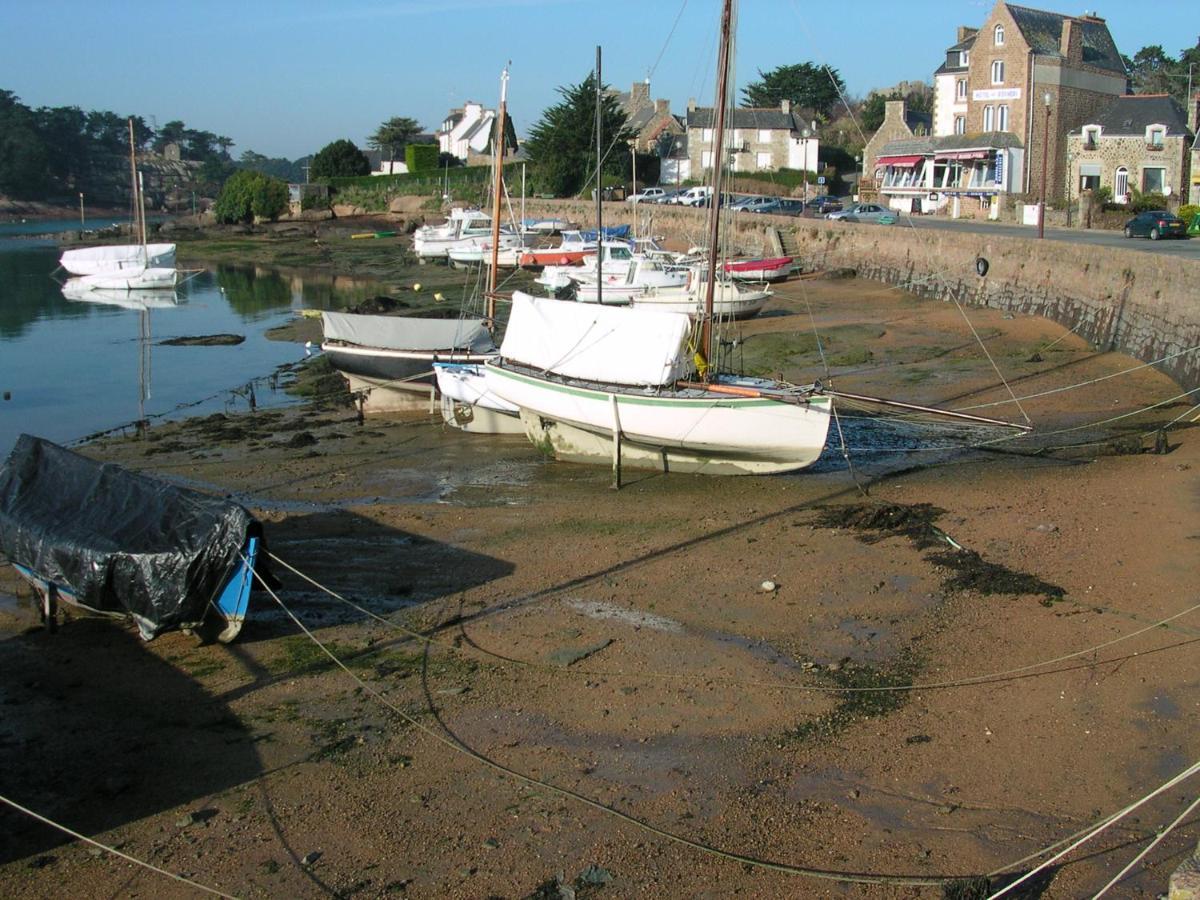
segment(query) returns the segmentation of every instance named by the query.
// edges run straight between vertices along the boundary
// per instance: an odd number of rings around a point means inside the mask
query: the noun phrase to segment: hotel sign
[[[972,93],[972,99],[976,101],[1016,100],[1021,98],[1021,88],[1016,87],[1014,88],[994,89],[974,90]]]

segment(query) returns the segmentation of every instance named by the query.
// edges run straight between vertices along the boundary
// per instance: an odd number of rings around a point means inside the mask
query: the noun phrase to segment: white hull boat
[[[685,313],[694,318],[703,312],[707,290],[705,285],[694,278],[690,284],[677,287],[651,288],[633,298],[632,303],[636,308]],[[729,282],[717,282],[712,312],[713,318],[741,320],[756,316],[774,293],[770,289],[750,290]]]
[[[576,304],[536,298],[517,292],[500,358],[484,364],[485,381],[490,392],[518,407],[529,438],[568,461],[623,464],[663,471],[684,471],[708,474],[764,474],[801,470],[816,461],[825,445],[831,412],[831,398],[809,390],[762,379],[722,376],[703,384],[689,382],[692,361],[686,345],[692,329],[689,317],[679,313]]]
[[[103,274],[116,274],[126,270],[140,270],[150,268],[175,268],[176,245],[168,242],[144,245],[138,244],[80,248],[64,251],[60,257],[59,263],[70,275],[83,276]]]
[[[173,290],[178,282],[178,271],[173,268],[145,268],[138,270],[131,269],[120,272],[103,273],[81,276],[78,280],[88,287],[112,291]]]
[[[438,390],[441,396],[441,409],[443,421],[461,430],[473,433],[500,434],[525,434],[525,428],[519,417],[519,409],[491,392],[487,386],[481,364],[466,364],[436,363],[434,367]]]

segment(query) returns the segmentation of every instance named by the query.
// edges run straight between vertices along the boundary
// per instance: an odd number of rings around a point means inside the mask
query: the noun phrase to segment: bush
[[[437,171],[440,152],[438,146],[433,144],[410,144],[405,147],[405,160],[409,173],[418,174]]]
[[[276,219],[288,207],[288,187],[283,181],[253,170],[238,170],[226,182],[212,207],[218,223],[251,223],[255,217],[272,220]]]
[[[1134,190],[1132,202],[1128,205],[1131,212],[1136,213],[1151,210],[1164,210],[1168,208],[1168,203],[1167,199],[1164,195],[1157,193],[1141,193]]]
[[[1180,207],[1178,214],[1179,218],[1183,220],[1186,224],[1190,225],[1200,213],[1200,204],[1188,204]]]
[[[340,177],[345,176],[365,176],[370,174],[370,165],[366,157],[353,142],[347,139],[340,139],[327,145],[319,151],[313,159],[310,173],[312,178]]]

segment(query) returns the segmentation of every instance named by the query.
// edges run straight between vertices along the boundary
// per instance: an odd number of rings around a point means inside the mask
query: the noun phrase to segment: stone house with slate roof
[[[773,171],[784,168],[814,171],[818,169],[819,140],[814,116],[792,108],[790,101],[784,99],[778,108],[734,108],[727,120],[727,135],[725,146],[729,154],[730,168],[735,172],[754,172]],[[692,178],[707,178],[711,172],[715,117],[714,109],[697,107],[694,100],[689,100],[686,121],[687,147]]]
[[[469,101],[462,107],[451,110],[436,133],[440,152],[449,153],[468,164],[490,163],[492,134],[497,110],[486,108],[477,102]],[[506,117],[506,151],[517,150],[517,141],[511,113]]]
[[[860,199],[872,199],[877,195],[886,174],[876,163],[887,148],[894,142],[904,142],[916,138],[930,135],[933,117],[928,113],[919,113],[909,110],[905,100],[887,100],[885,104],[885,114],[883,122],[865,146],[863,152],[863,176],[859,191]],[[887,154],[896,155],[899,151],[888,149]],[[903,209],[908,212],[909,207],[905,205]]]
[[[945,181],[949,190],[930,190],[930,203],[966,202],[995,217],[1007,195],[1038,195],[1045,170],[1048,198],[1062,197],[1066,184],[1066,139],[1126,92],[1128,76],[1123,61],[1103,18],[1093,15],[1074,16],[1038,10],[999,0],[977,32],[961,27],[944,63],[935,74],[934,136],[958,138],[968,145],[960,149],[935,148],[935,157],[924,161],[926,182],[937,188]],[[969,163],[957,186],[950,188],[956,163]],[[897,155],[892,147],[884,147],[885,154]],[[892,176],[880,174],[881,184]]]
[[[634,82],[629,93],[615,93],[616,98],[627,119],[627,126],[635,132],[636,150],[641,153],[651,152],[657,149],[659,140],[665,135],[683,135],[685,130],[680,118],[670,113],[670,101],[666,99],[651,100],[649,79],[642,82]]]
[[[1124,203],[1132,191],[1164,194],[1173,208],[1186,201],[1192,170],[1192,155],[1194,146],[1195,110],[1190,121],[1183,107],[1169,95],[1132,95],[1119,97],[1067,137],[1068,193],[1108,187],[1115,203]]]

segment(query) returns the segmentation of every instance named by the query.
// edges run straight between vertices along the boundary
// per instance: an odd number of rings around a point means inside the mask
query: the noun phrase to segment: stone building
[[[789,100],[782,100],[779,108],[734,108],[726,121],[727,135],[725,145],[733,172],[773,171],[784,168],[799,170],[816,171],[818,167],[819,140],[814,116],[793,109]],[[686,122],[690,174],[695,178],[707,178],[713,166],[712,152],[715,120],[714,109],[697,107],[694,100],[689,100]]]
[[[878,170],[877,161],[883,153],[883,148],[890,143],[930,135],[932,118],[930,113],[918,113],[908,110],[905,100],[890,100],[885,102],[885,117],[879,128],[865,146],[863,153],[863,175],[859,190],[860,198],[873,198],[877,194],[884,173]]]
[[[1114,202],[1126,203],[1134,192],[1163,194],[1173,208],[1186,201],[1191,174],[1194,143],[1195,109],[1191,123],[1181,104],[1168,95],[1129,95],[1118,98],[1066,137],[1067,196],[1083,190],[1109,188]]]
[[[469,101],[462,107],[451,110],[436,133],[440,153],[448,153],[469,164],[490,162],[492,133],[495,129],[496,110],[484,107],[477,102]],[[506,152],[518,149],[511,111],[506,118]]]
[[[646,153],[655,151],[664,135],[684,135],[685,129],[679,118],[670,112],[670,101],[666,99],[650,100],[650,83],[648,79],[633,84],[629,93],[616,93],[616,99],[627,117],[627,126],[636,133],[635,144],[637,152]]]
[[[1126,91],[1128,72],[1103,18],[1093,15],[1073,16],[1028,8],[999,0],[966,48],[956,44],[959,64],[953,72],[956,113],[945,115],[946,101],[940,93],[935,135],[1004,133],[1016,136],[1024,152],[1011,192],[1038,196],[1044,167],[1048,196],[1061,196],[1065,182],[1065,136],[1076,131]],[[960,95],[965,65],[965,98]]]

